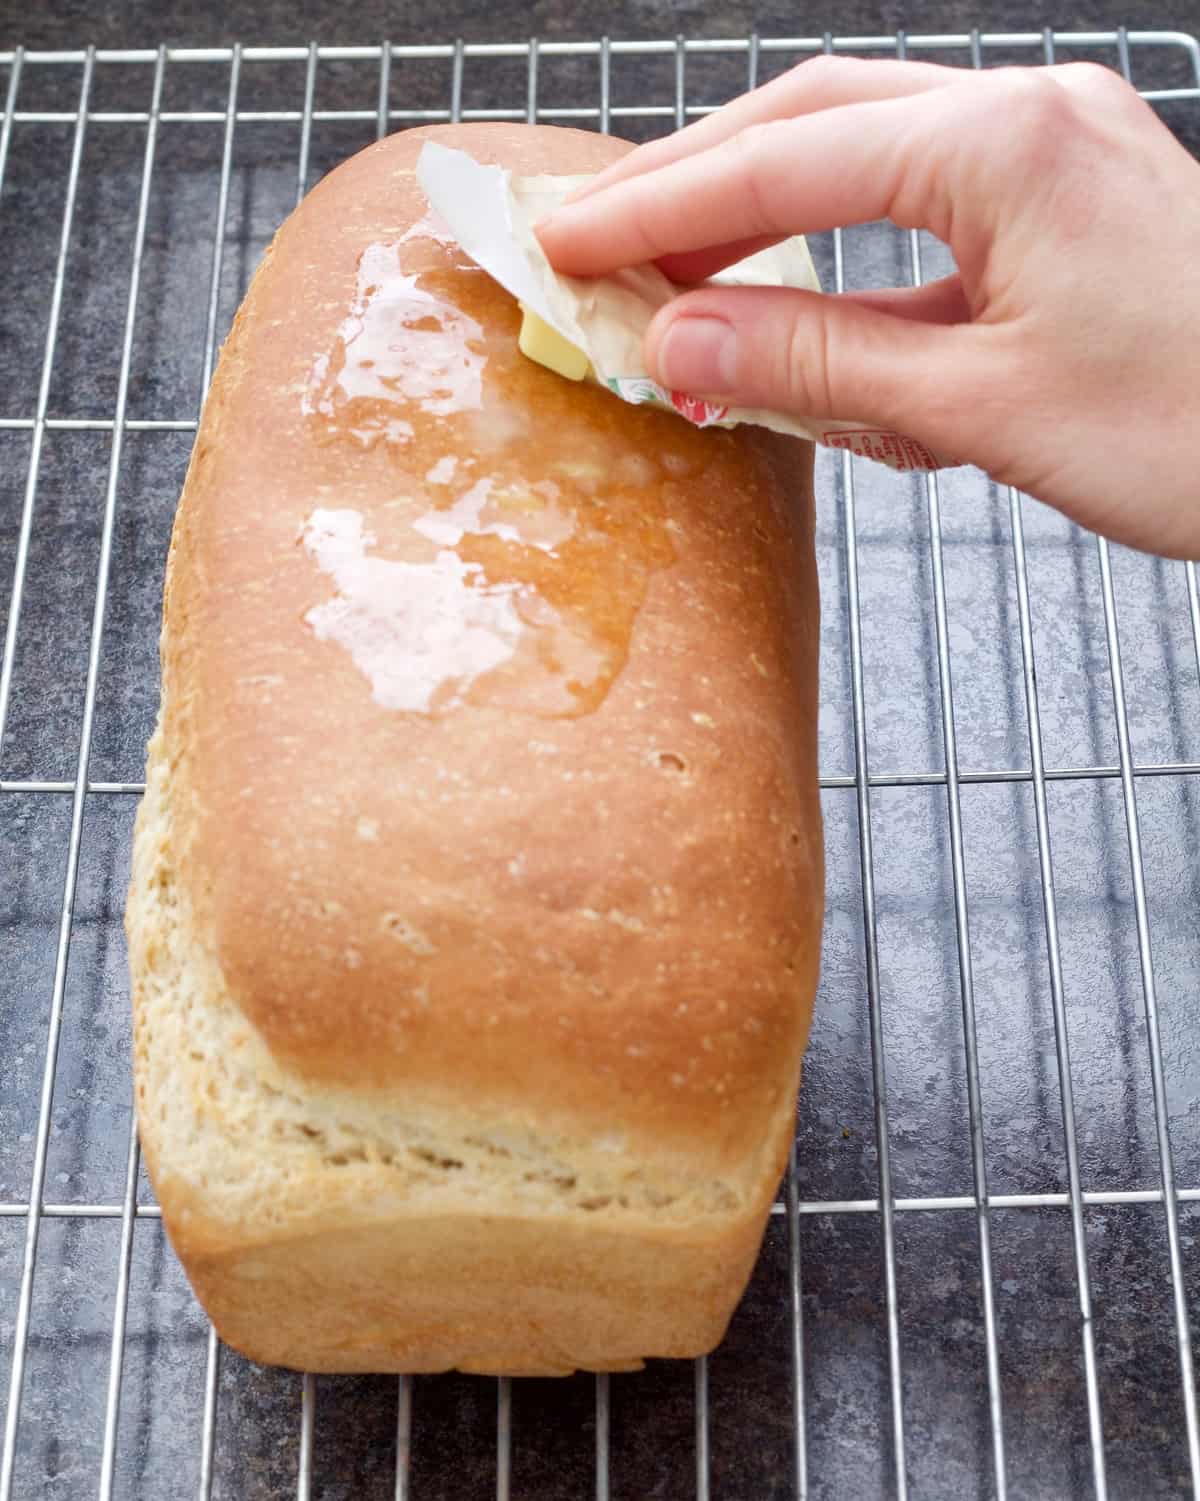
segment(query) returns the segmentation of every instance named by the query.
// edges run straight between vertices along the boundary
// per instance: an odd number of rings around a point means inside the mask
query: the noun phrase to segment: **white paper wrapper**
[[[898,470],[931,469],[947,463],[914,439],[853,422],[799,418],[765,410],[725,407],[661,387],[649,377],[642,358],[643,335],[656,311],[680,292],[654,265],[645,265],[602,278],[584,280],[561,275],[550,268],[532,228],[587,178],[571,176],[516,177],[500,167],[480,165],[469,154],[430,142],[424,145],[417,164],[417,178],[433,209],[443,218],[466,253],[510,292],[588,356],[596,379],[625,401],[668,407],[700,427],[750,423],[878,460]],[[822,290],[804,239],[796,237],[745,259],[713,278],[726,285],[757,285]]]

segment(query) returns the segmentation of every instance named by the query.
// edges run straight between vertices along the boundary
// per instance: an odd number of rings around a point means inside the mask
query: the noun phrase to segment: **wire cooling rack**
[[[254,1368],[218,1344],[181,1282],[141,1168],[129,1104],[127,994],[119,927],[140,754],[155,708],[158,589],[173,503],[220,337],[270,232],[317,174],[375,134],[424,120],[529,118],[653,135],[817,51],[937,57],[968,67],[1091,56],[1123,71],[1195,150],[1200,128],[1200,45],[1178,32],[784,38],[0,53],[0,284],[0,524],[10,568],[0,689],[0,818],[10,859],[1,891],[0,1350],[8,1369],[0,1496],[568,1497],[1200,1496],[1200,1455],[1192,1349],[1200,1172],[1200,604],[1195,570],[1113,550],[977,474],[899,477],[829,452],[819,456],[819,544],[824,605],[821,742],[830,885],[823,979],[792,1161],[753,1285],[722,1350],[692,1366],[547,1384],[463,1378],[308,1378]],[[937,244],[876,225],[814,242],[828,287],[917,279],[945,268]]]

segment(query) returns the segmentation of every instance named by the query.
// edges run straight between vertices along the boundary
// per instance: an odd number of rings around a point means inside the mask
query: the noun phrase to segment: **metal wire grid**
[[[1133,763],[1119,630],[1108,544],[1097,541],[1106,641],[1119,753],[1117,765],[1047,767],[1044,756],[1020,493],[1008,491],[1030,768],[972,771],[959,766],[938,477],[925,477],[945,771],[871,772],[869,759],[853,457],[844,452],[841,465],[855,773],[821,778],[822,788],[852,788],[856,796],[879,1185],[873,1199],[801,1199],[794,1148],[781,1202],[773,1210],[788,1226],[795,1495],[809,1496],[800,1218],[811,1215],[878,1215],[882,1232],[893,1492],[908,1497],[903,1358],[898,1311],[895,1215],[907,1211],[970,1210],[977,1232],[985,1342],[993,1494],[1002,1501],[1008,1489],[991,1252],[991,1212],[998,1208],[1065,1207],[1070,1215],[1085,1380],[1093,1494],[1103,1501],[1108,1492],[1083,1208],[1090,1205],[1161,1204],[1165,1223],[1192,1496],[1200,1501],[1200,1437],[1178,1224],[1178,1204],[1200,1201],[1200,1186],[1178,1187],[1172,1159],[1138,813],[1139,778],[1200,775],[1200,762]],[[32,432],[0,678],[0,746],[6,729],[45,433],[70,429],[112,432],[78,752],[73,780],[0,780],[0,792],[70,795],[71,817],[28,1203],[0,1203],[0,1216],[24,1218],[25,1234],[0,1471],[0,1501],[11,1501],[40,1228],[47,1218],[119,1218],[121,1227],[98,1495],[112,1498],[135,1220],[159,1218],[158,1206],[137,1203],[139,1149],[131,1115],[123,1196],[119,1203],[58,1204],[45,1202],[46,1165],[86,796],[138,794],[142,783],[91,781],[89,771],[124,435],[131,431],[191,431],[196,421],[127,420],[133,340],[159,125],[180,120],[223,124],[221,167],[205,327],[202,390],[209,384],[216,350],[219,294],[236,126],[258,120],[301,124],[296,197],[306,190],[313,122],[373,119],[380,137],[394,125],[465,118],[592,121],[604,132],[622,117],[660,117],[675,127],[711,108],[685,102],[686,61],[697,54],[742,54],[752,88],[764,53],[968,51],[977,69],[990,46],[1023,50],[1046,64],[1074,49],[1115,45],[1123,73],[1132,81],[1131,55],[1140,47],[1174,48],[1188,59],[1195,82],[1188,87],[1142,91],[1147,100],[1200,100],[1200,42],[1186,34],[1162,31],[1043,33],[743,39],[465,45],[186,49],[0,53],[9,70],[0,138],[0,195],[15,124],[68,123],[75,127],[35,412],[0,417],[0,428]],[[945,786],[969,1103],[973,1194],[899,1199],[893,1193],[882,1022],[871,801],[875,788]],[[1133,892],[1161,1183],[1158,1189],[1087,1193],[1081,1185],[1047,799],[1048,782],[1101,778],[1120,781]],[[1032,782],[1068,1183],[1067,1193],[988,1194],[960,794],[963,785],[985,782]],[[111,419],[57,419],[47,415],[86,130],[102,122],[147,125],[115,409]],[[527,84],[525,109],[463,108],[463,62],[477,56],[525,59]],[[245,63],[291,60],[307,64],[301,110],[240,110],[239,85]],[[611,58],[668,54],[674,60],[674,105],[612,105]],[[538,58],[593,55],[600,62],[597,106],[539,108]],[[450,58],[450,103],[442,110],[392,109],[388,90],[393,59]],[[228,63],[225,110],[172,112],[161,109],[167,64]],[[380,71],[374,110],[315,110],[317,66],[333,60],[376,62]],[[96,111],[90,107],[96,68],[107,63],[142,63],[154,71],[149,111]],[[65,63],[82,68],[78,104],[69,113],[18,109],[24,69]],[[209,1328],[201,1429],[200,1498],[212,1495],[221,1346]],[[694,1363],[696,1501],[710,1498],[707,1360]],[[413,1401],[412,1381],[398,1379],[394,1497],[408,1501]],[[511,1495],[512,1386],[501,1378],[496,1387],[496,1497]],[[595,1497],[609,1499],[610,1388],[607,1375],[595,1378]],[[308,1375],[302,1381],[296,1495],[311,1496],[316,1387]],[[1200,677],[1200,595],[1194,563],[1184,566],[1196,671]],[[913,284],[922,281],[921,240],[911,232],[908,253]],[[843,238],[834,232],[835,288],[846,285]]]

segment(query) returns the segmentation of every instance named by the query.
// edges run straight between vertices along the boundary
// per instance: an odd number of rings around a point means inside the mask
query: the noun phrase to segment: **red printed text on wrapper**
[[[721,421],[727,414],[729,409],[726,405],[720,405],[673,390],[670,394],[670,400],[675,409],[688,420],[699,427],[704,427]]]
[[[673,408],[688,421],[701,428],[721,422],[728,415],[728,407],[682,393],[670,391],[645,376],[611,377],[607,382],[610,389],[624,400],[634,404],[651,404]]]
[[[822,433],[822,441],[830,447],[848,450],[857,456],[870,458],[900,471],[931,470],[941,467],[945,462],[918,441],[887,430],[863,429],[832,429]]]

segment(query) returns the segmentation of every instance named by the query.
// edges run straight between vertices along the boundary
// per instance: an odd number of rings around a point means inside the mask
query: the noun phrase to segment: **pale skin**
[[[538,227],[545,253],[560,272],[589,277],[653,259],[678,283],[696,283],[765,242],[882,219],[931,231],[952,250],[958,273],[923,288],[826,295],[788,290],[706,287],[685,293],[657,315],[646,336],[646,365],[662,385],[734,404],[861,422],[906,432],[940,454],[977,465],[1114,540],[1168,556],[1200,558],[1200,166],[1118,74],[1092,64],[970,73],[929,64],[819,57],[678,133],[631,152]]]

